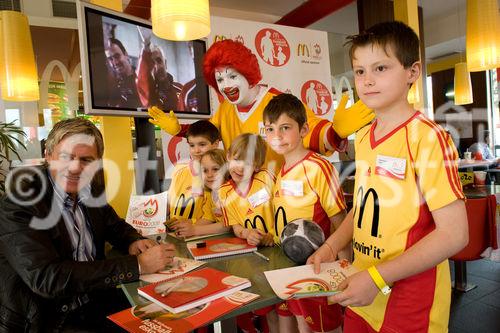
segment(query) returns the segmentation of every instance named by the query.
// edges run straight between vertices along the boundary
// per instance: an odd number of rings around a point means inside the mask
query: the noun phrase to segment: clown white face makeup
[[[231,104],[236,105],[248,106],[253,101],[249,99],[251,99],[251,94],[249,94],[251,88],[246,78],[236,70],[231,67],[218,67],[215,71],[215,77],[219,91]]]

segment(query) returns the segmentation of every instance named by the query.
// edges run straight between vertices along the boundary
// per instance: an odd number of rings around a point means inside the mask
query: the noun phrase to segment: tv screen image
[[[202,73],[202,59],[206,49],[205,41],[200,40],[181,42],[164,40],[154,36],[149,21],[81,2],[78,11],[82,67],[82,78],[84,91],[85,113],[97,115],[147,116],[147,107],[156,106],[165,111],[173,110],[180,118],[208,117],[210,113],[208,87],[204,81]]]

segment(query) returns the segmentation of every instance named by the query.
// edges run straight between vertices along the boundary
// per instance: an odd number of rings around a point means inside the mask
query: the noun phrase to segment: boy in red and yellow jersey
[[[182,229],[182,224],[195,222],[202,217],[203,213],[202,209],[204,198],[204,185],[201,177],[200,160],[201,156],[207,151],[218,147],[220,140],[220,135],[217,129],[213,124],[206,120],[201,120],[194,123],[190,126],[186,136],[189,145],[189,149],[192,160],[188,163],[177,163],[172,174],[172,182],[168,191],[169,213],[169,218],[175,221],[168,226],[175,230]]]
[[[420,75],[419,40],[413,30],[401,22],[379,23],[359,35],[349,37],[356,88],[361,100],[376,113],[376,121],[358,131],[355,138],[356,171],[353,209],[336,232],[308,260],[318,272],[320,262],[335,260],[338,250],[352,240],[354,251],[354,265],[360,272],[348,278],[340,287],[343,291],[329,299],[347,307],[343,332],[448,332],[451,291],[450,276],[447,258],[461,250],[468,243],[467,218],[461,186],[457,171],[457,152],[449,135],[438,125],[413,108],[407,101],[408,90]]]
[[[291,94],[282,94],[273,98],[266,107],[264,111],[264,120],[267,142],[276,153],[282,155],[285,161],[278,175],[273,191],[273,202],[275,213],[275,228],[278,238],[287,223],[300,218],[314,221],[320,226],[326,237],[330,235],[332,228],[338,228],[345,215],[345,205],[337,174],[332,164],[313,152],[306,149],[303,144],[303,139],[307,134],[309,129],[306,120],[306,111],[300,100]],[[342,319],[341,307],[337,304],[328,305],[325,297],[287,301],[288,308],[295,315],[301,332],[339,332]],[[349,258],[350,248],[342,256]],[[280,315],[280,321],[286,323],[287,319]]]

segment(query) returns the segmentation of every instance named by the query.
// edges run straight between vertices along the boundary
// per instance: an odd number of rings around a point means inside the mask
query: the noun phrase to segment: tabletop
[[[276,246],[272,247],[262,247],[257,251],[270,259],[269,262],[252,253],[222,257],[208,260],[203,260],[208,263],[202,267],[211,267],[238,276],[250,279],[252,286],[244,291],[246,291],[260,295],[258,299],[235,310],[217,319],[219,321],[237,316],[237,315],[278,303],[281,301],[275,294],[267,281],[263,272],[265,271],[295,266],[296,264],[286,257],[280,247]],[[138,281],[133,283],[122,284],[121,287],[132,306],[141,305],[151,303],[137,294],[137,288],[149,284],[146,282]],[[167,235],[165,240],[176,245],[176,256],[191,258],[186,246],[186,242],[174,238]],[[234,237],[232,234],[226,234],[213,237],[213,238]]]
[[[489,195],[496,195],[500,194],[500,185],[485,185],[483,186],[477,186],[467,187],[463,189],[464,194],[466,198],[473,199],[481,198],[485,197]]]
[[[478,161],[474,160],[470,160],[460,159],[458,163],[458,168],[461,169],[467,169],[479,167],[489,168],[489,167],[494,165],[498,162],[497,161],[496,159],[490,160],[480,160]]]

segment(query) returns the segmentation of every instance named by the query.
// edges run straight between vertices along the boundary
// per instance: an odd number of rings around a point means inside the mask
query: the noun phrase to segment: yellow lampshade
[[[459,105],[470,104],[473,102],[473,96],[471,82],[470,74],[467,69],[467,63],[463,62],[455,64],[454,85],[454,101],[455,105]]]
[[[467,66],[469,72],[482,71],[495,68],[500,66],[500,14],[497,0],[467,0],[466,48],[467,58]]]
[[[151,16],[153,33],[157,36],[164,39],[178,41],[186,41],[193,40],[205,37],[210,33],[210,21],[209,4],[208,0],[151,0]]]
[[[29,25],[27,17],[22,13],[14,11],[0,11],[0,82],[2,98],[9,101],[32,101],[39,100],[39,93],[38,78]]]

